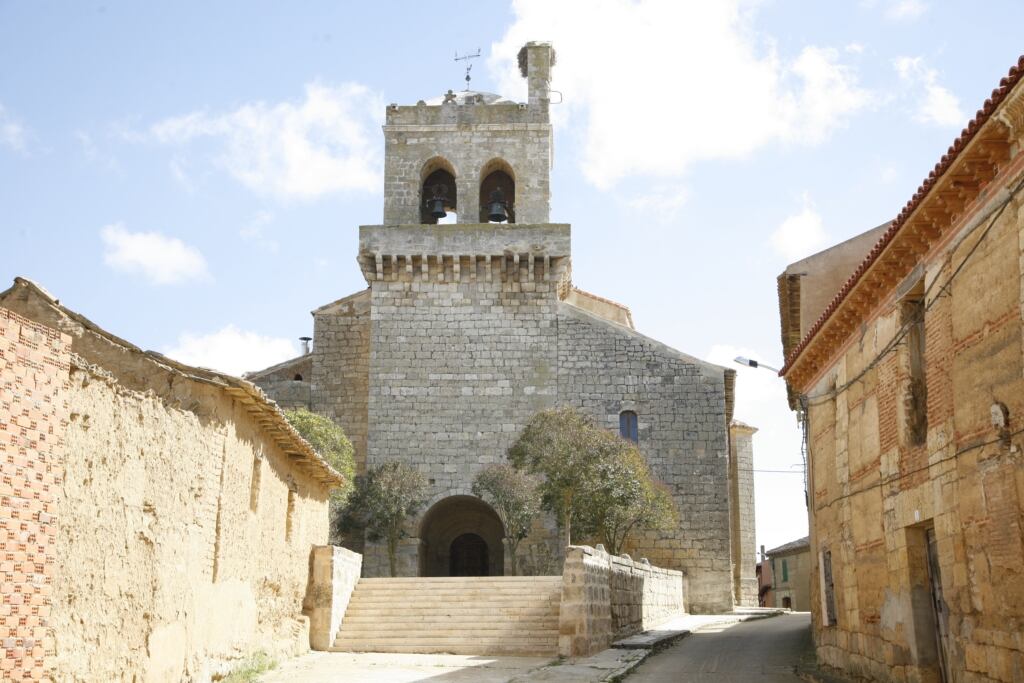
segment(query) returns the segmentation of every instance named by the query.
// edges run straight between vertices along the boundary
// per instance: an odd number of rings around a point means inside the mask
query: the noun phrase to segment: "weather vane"
[[[468,91],[471,78],[470,71],[471,73],[472,64],[469,60],[480,57],[481,52],[479,47],[475,53],[468,54],[461,56],[456,51],[454,61],[467,61],[465,80],[466,82],[466,91]]]

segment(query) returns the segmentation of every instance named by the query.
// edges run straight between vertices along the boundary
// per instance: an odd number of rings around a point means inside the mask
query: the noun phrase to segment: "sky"
[[[118,336],[193,364],[241,374],[298,354],[298,337],[312,333],[311,309],[366,287],[355,261],[358,225],[379,223],[382,217],[383,113],[387,103],[412,104],[464,86],[464,63],[452,58],[481,49],[472,69],[472,87],[524,101],[526,88],[515,67],[516,52],[526,40],[552,40],[558,54],[551,87],[556,91],[552,221],[572,223],[574,285],[630,306],[639,331],[685,352],[738,370],[736,418],[754,425],[757,542],[770,548],[807,534],[798,431],[778,376],[732,363],[738,354],[778,367],[782,364],[775,279],[787,264],[893,218],[1022,51],[1024,4],[883,0],[839,2],[622,0],[413,3],[123,2],[0,2],[0,287],[18,275],[34,279],[72,308]]]

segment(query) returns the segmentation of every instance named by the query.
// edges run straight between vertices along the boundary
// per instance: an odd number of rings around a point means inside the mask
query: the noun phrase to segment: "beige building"
[[[312,545],[327,541],[327,495],[342,480],[289,425],[278,408],[253,384],[145,352],[69,310],[32,282],[20,278],[0,296],[0,450],[4,462],[3,517],[18,521],[20,533],[4,535],[0,564],[5,583],[3,679],[78,681],[206,681],[258,650],[280,658],[309,649],[309,619],[303,614]]]
[[[809,537],[804,537],[764,552],[762,561],[761,582],[764,588],[763,597],[763,607],[778,607],[800,611],[810,611],[810,566],[811,568]]]
[[[519,104],[495,94],[466,91],[411,105],[388,105],[384,128],[385,166],[383,224],[360,226],[357,260],[369,287],[314,310],[314,342],[311,354],[247,375],[283,405],[304,405],[335,420],[353,440],[358,469],[398,460],[420,468],[431,485],[429,505],[411,525],[399,552],[399,572],[405,576],[435,576],[456,573],[507,573],[497,513],[470,492],[478,471],[505,459],[507,450],[530,418],[542,409],[566,405],[586,410],[599,424],[637,442],[655,476],[671,490],[680,520],[678,528],[635,536],[629,553],[686,574],[688,608],[697,611],[726,611],[736,603],[756,605],[751,428],[732,424],[736,373],[672,349],[638,332],[627,307],[572,287],[571,226],[549,222],[552,131],[549,116],[549,83],[555,55],[550,43],[528,43],[520,53],[520,69],[528,84],[528,101]],[[522,544],[520,574],[558,574],[564,552],[553,519],[544,519]],[[376,577],[389,571],[383,544],[368,542],[355,548],[364,552],[363,574]]]
[[[885,681],[1024,681],[1024,444],[1020,436],[1024,428],[1024,197],[1019,193],[1024,181],[1024,86],[1018,85],[1024,65],[1023,57],[932,171],[916,193],[851,272],[842,267],[850,261],[831,250],[792,267],[778,280],[786,363],[782,371],[807,428],[811,569],[811,608],[818,660],[851,674]],[[824,272],[830,293],[793,282]],[[875,236],[846,243],[853,257]]]

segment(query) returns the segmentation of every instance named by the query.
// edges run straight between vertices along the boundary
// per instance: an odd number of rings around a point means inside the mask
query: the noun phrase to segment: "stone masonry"
[[[509,446],[536,411],[567,404],[588,411],[601,426],[617,431],[623,411],[637,413],[640,447],[655,475],[671,492],[682,522],[675,530],[636,536],[628,552],[687,575],[689,608],[696,611],[729,610],[754,572],[752,486],[730,487],[730,432],[733,373],[670,348],[635,331],[627,308],[571,287],[571,228],[549,221],[550,124],[546,105],[553,52],[549,44],[529,43],[524,49],[530,100],[521,105],[487,93],[462,93],[447,103],[389,107],[385,129],[385,224],[360,226],[358,262],[369,288],[314,310],[313,353],[248,376],[272,396],[294,397],[295,374],[309,379],[309,407],[336,420],[353,441],[359,470],[397,459],[419,468],[431,482],[430,502],[399,549],[399,574],[425,574],[425,546],[438,517],[429,512],[470,496],[473,478],[484,466],[504,461]],[[419,224],[424,176],[438,167],[453,170],[458,191],[458,224]],[[491,167],[508,170],[515,183],[515,223],[478,223],[478,187]],[[553,519],[543,519],[521,546],[524,573],[559,573],[563,555]],[[379,543],[365,543],[363,574],[376,577],[387,572],[386,553]],[[738,455],[750,468],[749,434]],[[746,511],[732,524],[731,506]],[[312,360],[311,372],[298,371]],[[738,528],[743,541],[732,542]]]

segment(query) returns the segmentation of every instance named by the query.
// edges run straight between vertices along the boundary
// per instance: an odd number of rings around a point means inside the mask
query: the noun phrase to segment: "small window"
[[[300,373],[296,373],[293,378],[294,381],[303,381],[303,377]]]
[[[782,559],[782,579],[783,583],[788,582],[788,564],[786,559]]]
[[[638,415],[633,411],[624,411],[620,413],[620,435],[626,439],[638,444]]]
[[[903,300],[901,308],[902,317],[901,321],[906,330],[905,343],[906,364],[908,377],[905,386],[903,399],[905,408],[905,430],[908,444],[917,446],[926,443],[928,427],[927,412],[927,392],[925,350],[926,337],[925,326],[926,309],[924,295],[924,282],[922,278]]]

